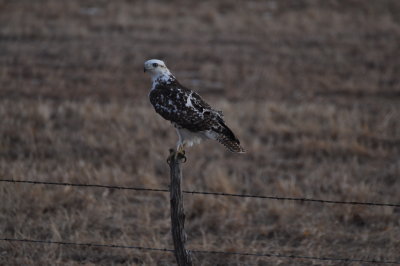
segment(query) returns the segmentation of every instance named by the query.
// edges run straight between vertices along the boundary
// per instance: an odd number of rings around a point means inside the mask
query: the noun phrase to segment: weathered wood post
[[[180,164],[187,159],[181,154],[175,152],[177,151],[170,149],[170,155],[167,161],[169,165],[170,169],[170,193],[171,215],[171,228],[174,245],[176,261],[179,266],[192,266],[192,260],[191,256],[190,251],[185,249],[185,245],[187,237],[184,228],[185,217],[183,205],[183,200],[181,186],[182,173],[181,169]]]

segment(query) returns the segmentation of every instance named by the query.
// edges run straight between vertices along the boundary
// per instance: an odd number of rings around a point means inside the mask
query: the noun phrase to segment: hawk
[[[239,140],[224,122],[222,112],[214,109],[207,103],[195,92],[181,85],[168,69],[163,61],[154,59],[145,62],[144,67],[144,71],[150,74],[152,81],[152,86],[149,96],[151,104],[154,106],[156,112],[165,119],[170,121],[176,129],[179,139],[177,143],[177,152],[184,153],[184,147],[189,147],[206,139],[212,139],[217,141],[224,145],[229,151],[234,152],[241,153],[245,152],[241,146]]]

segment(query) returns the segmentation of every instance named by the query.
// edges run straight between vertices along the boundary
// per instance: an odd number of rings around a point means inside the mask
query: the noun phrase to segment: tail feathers
[[[245,153],[245,150],[241,146],[239,140],[235,139],[232,139],[226,136],[227,135],[220,134],[217,139],[217,141],[218,141],[226,147],[229,151],[239,153]]]
[[[217,134],[217,135],[215,139],[225,146],[228,150],[232,152],[243,153],[246,151],[241,147],[240,142],[229,127],[227,126],[221,117],[218,117],[218,126],[214,129]]]

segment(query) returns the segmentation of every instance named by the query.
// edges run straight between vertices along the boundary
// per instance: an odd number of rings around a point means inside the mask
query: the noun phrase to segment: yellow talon
[[[180,145],[177,150],[176,154],[176,158],[179,160],[183,160],[183,163],[185,163],[187,159],[186,158],[185,154],[184,145]]]
[[[169,150],[170,154],[167,159],[167,163],[169,164],[171,163],[171,159],[174,158],[176,160],[178,160],[184,163],[188,160],[187,159],[185,155],[185,151],[181,145],[178,149],[178,151],[176,151],[172,149]]]

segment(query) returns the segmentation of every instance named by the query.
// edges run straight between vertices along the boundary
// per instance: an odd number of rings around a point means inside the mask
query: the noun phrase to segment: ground
[[[188,160],[183,166],[183,189],[190,190],[348,201],[399,203],[400,181],[400,2],[396,0],[360,0],[342,1],[328,0],[232,1],[112,1],[0,0],[0,179],[82,183],[168,189],[169,175],[166,158],[178,139],[172,126],[156,114],[148,99],[150,79],[143,71],[143,61],[153,58],[163,59],[181,83],[197,91],[214,107],[224,112],[226,121],[241,141],[247,154],[231,154],[221,145],[210,141],[186,151]],[[209,250],[400,261],[400,208],[390,207],[342,205],[184,194],[189,249]],[[170,229],[168,193],[92,188],[61,187],[0,182],[0,238],[18,238],[172,248]],[[0,265],[174,265],[173,253],[134,250],[0,242]],[[195,265],[366,265],[361,263],[205,254],[194,254]]]

